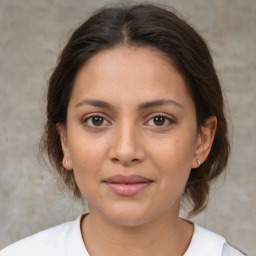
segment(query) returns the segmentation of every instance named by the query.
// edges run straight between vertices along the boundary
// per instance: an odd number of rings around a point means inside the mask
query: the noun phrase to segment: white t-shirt
[[[38,233],[34,235],[19,241],[7,247],[0,252],[0,256],[89,256],[83,241],[80,226],[82,215],[74,221],[65,223]],[[246,255],[228,244],[224,238],[195,224],[194,225],[194,231],[191,242],[187,250],[183,256],[241,256]]]

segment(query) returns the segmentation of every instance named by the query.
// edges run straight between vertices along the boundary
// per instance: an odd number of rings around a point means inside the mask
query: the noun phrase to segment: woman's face
[[[198,166],[196,160],[199,154],[201,138],[197,131],[195,106],[186,88],[184,80],[181,75],[167,58],[160,53],[148,48],[119,47],[113,49],[102,51],[93,57],[85,64],[77,75],[68,108],[66,126],[59,126],[64,154],[63,164],[65,168],[74,170],[75,179],[82,194],[87,200],[91,214],[102,217],[119,224],[132,226],[142,224],[164,216],[178,216],[180,198],[189,176],[191,169]]]

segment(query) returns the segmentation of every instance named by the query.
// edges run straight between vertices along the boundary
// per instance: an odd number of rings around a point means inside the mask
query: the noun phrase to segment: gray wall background
[[[44,103],[43,96],[46,84],[59,52],[74,28],[79,24],[96,8],[110,2],[95,0],[37,0],[0,0],[0,127],[1,131],[0,142],[0,249],[9,244],[19,239],[44,229],[75,218],[83,211],[85,207],[81,207],[66,193],[59,190],[54,177],[43,164],[37,160],[37,149],[44,121]],[[220,78],[229,103],[231,115],[234,127],[233,149],[228,168],[225,183],[223,178],[214,186],[210,203],[206,211],[195,218],[197,222],[206,227],[225,236],[228,240],[245,250],[251,255],[255,255],[256,205],[255,185],[256,181],[256,164],[255,160],[256,144],[256,87],[255,83],[256,57],[256,0],[195,0],[191,1],[181,0],[167,0],[158,2],[173,6],[193,25],[199,30],[209,43]]]

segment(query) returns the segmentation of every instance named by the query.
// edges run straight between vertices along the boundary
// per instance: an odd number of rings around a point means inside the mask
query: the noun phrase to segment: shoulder
[[[41,256],[60,256],[70,255],[68,252],[73,250],[73,247],[80,252],[76,254],[75,250],[73,251],[74,255],[81,255],[85,255],[85,248],[83,243],[81,234],[80,229],[80,222],[81,216],[72,222],[68,222],[52,228],[46,230],[21,240],[5,248],[0,252],[0,256],[30,256],[34,255]]]
[[[48,229],[26,238],[19,241],[7,247],[0,252],[0,256],[23,255],[31,256],[34,255],[49,255],[52,250],[59,251],[59,255],[64,250],[63,245],[65,246],[65,241],[67,237],[68,233],[72,226],[73,222],[68,222],[52,228]]]
[[[232,245],[227,242],[226,242],[223,247],[223,249],[222,256],[241,256],[248,255],[240,249]]]
[[[201,227],[196,224],[194,224],[194,233],[190,244],[189,247],[184,255],[185,256],[206,256],[204,255],[211,256],[242,256],[246,255],[241,251],[234,247],[228,244],[225,238],[211,231]]]

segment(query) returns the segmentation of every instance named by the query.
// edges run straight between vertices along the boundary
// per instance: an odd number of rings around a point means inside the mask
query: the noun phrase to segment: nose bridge
[[[122,162],[124,164],[129,164],[135,162],[141,161],[142,160],[144,156],[144,152],[143,145],[142,145],[138,128],[134,123],[127,121],[129,120],[125,120],[118,125],[117,125],[114,136],[115,137],[114,142],[112,145],[112,159],[116,161]]]

